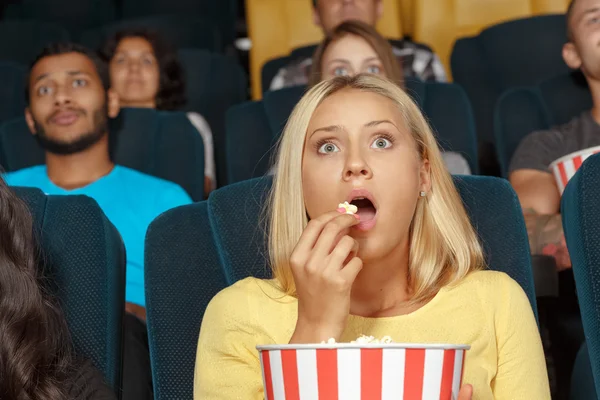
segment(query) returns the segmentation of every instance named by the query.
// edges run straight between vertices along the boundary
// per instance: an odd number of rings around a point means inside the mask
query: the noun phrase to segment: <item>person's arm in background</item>
[[[528,169],[514,170],[510,175],[510,182],[517,194],[523,211],[528,234],[531,252],[534,255],[546,255],[554,257],[559,270],[570,268],[571,264],[562,227],[562,222],[560,212],[560,194],[553,176],[550,172]]]
[[[217,184],[216,179],[216,171],[214,155],[213,137],[212,132],[208,123],[203,116],[195,112],[188,112],[187,116],[191,124],[194,126],[201,136],[203,141],[204,147],[205,168],[204,169],[205,180],[204,187],[205,197],[208,197],[211,191],[215,189]]]

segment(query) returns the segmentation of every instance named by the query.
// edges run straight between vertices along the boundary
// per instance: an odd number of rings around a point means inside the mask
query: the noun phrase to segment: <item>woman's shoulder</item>
[[[464,283],[474,285],[488,285],[509,284],[512,282],[516,283],[507,273],[499,271],[489,270],[485,269],[487,270],[483,270],[472,272],[464,278]]]
[[[246,278],[220,291],[210,302],[207,307],[202,321],[201,336],[200,341],[207,335],[225,336],[234,332],[250,332],[257,337],[262,337],[264,343],[275,343],[282,340],[289,340],[288,331],[293,328],[297,311],[297,300],[293,297],[287,295],[279,289],[275,280],[265,280],[254,278]]]
[[[455,289],[472,293],[476,293],[481,299],[487,302],[492,301],[499,301],[508,296],[520,295],[525,293],[521,286],[514,279],[504,272],[488,270],[483,270],[472,272],[459,283],[457,284]]]
[[[238,297],[259,297],[275,295],[276,296],[286,296],[279,286],[275,279],[261,279],[253,277],[248,277],[238,281],[231,285],[221,290],[215,297],[223,297],[227,299]]]
[[[220,313],[225,312],[230,312],[234,314],[246,313],[248,309],[258,307],[265,307],[274,306],[278,304],[291,304],[296,300],[281,290],[276,280],[272,279],[260,279],[252,277],[248,277],[237,282],[216,294],[207,307]]]

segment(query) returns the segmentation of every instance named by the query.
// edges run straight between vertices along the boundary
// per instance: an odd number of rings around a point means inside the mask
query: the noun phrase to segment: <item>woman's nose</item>
[[[344,179],[350,179],[354,177],[359,177],[361,176],[368,179],[372,177],[372,171],[365,158],[363,154],[359,150],[355,150],[350,152],[346,165],[344,173]]]

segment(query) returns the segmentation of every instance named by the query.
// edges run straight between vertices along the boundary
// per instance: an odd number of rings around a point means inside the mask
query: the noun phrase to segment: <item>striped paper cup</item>
[[[596,146],[587,149],[572,153],[558,159],[549,165],[551,170],[552,170],[560,192],[562,194],[568,182],[575,174],[585,160],[589,157],[600,152],[600,146]]]
[[[266,400],[438,400],[449,400],[457,398],[462,381],[465,353],[470,347],[465,345],[390,344],[361,344],[344,343],[338,344],[304,345],[279,345],[257,346],[260,356]]]

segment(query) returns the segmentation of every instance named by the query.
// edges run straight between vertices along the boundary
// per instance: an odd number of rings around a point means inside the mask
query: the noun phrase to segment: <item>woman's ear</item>
[[[431,189],[431,178],[430,163],[428,159],[422,160],[419,172],[420,180],[420,192],[430,193]]]
[[[567,42],[569,43],[564,44],[562,51],[562,55],[565,62],[570,68],[576,70],[580,68],[582,64],[582,61],[577,50],[576,46],[571,42]]]
[[[381,19],[383,15],[384,6],[383,4],[383,0],[378,0],[376,12],[377,18],[377,20]]]

